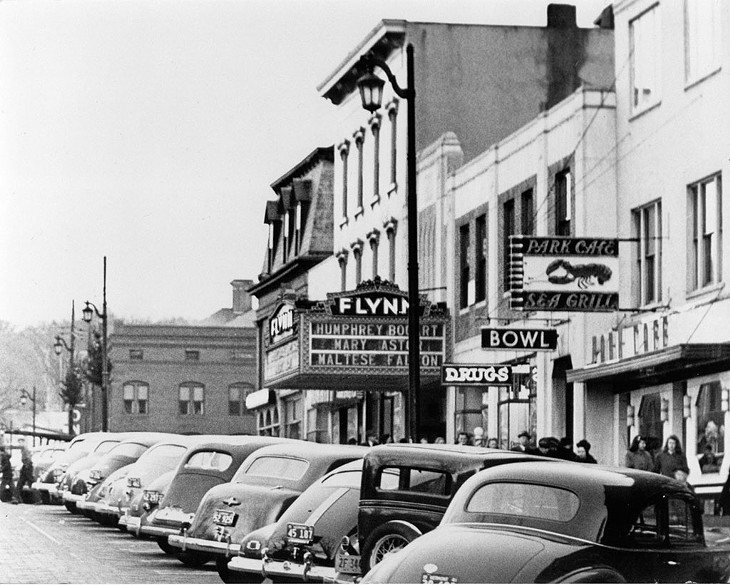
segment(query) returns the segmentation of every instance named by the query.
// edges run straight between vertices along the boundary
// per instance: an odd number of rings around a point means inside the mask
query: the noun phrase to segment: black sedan
[[[635,470],[568,463],[536,464],[513,463],[485,470],[470,478],[456,494],[439,527],[386,558],[365,576],[363,583],[464,583],[635,582],[726,582],[730,576],[730,547],[726,538],[712,540],[705,537],[698,498],[687,486],[661,475]]]

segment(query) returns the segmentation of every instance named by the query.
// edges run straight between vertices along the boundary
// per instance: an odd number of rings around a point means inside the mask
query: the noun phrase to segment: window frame
[[[685,26],[685,80],[687,85],[692,85],[721,69],[722,34],[720,14],[721,6],[721,0],[685,0],[684,6]],[[710,56],[705,53],[709,47]],[[702,34],[695,36],[698,31],[702,31]],[[706,26],[709,21],[710,27]]]
[[[205,416],[205,385],[198,382],[189,381],[178,384],[178,415],[183,416]],[[199,389],[202,400],[195,400],[196,389]],[[188,391],[188,395],[187,399],[183,399],[183,392],[184,388]],[[196,411],[196,403],[200,404],[198,413]],[[183,412],[183,404],[186,404],[185,412]]]
[[[632,279],[633,295],[637,306],[645,306],[662,302],[662,262],[662,238],[663,228],[661,199],[657,199],[631,210],[633,235],[636,240],[634,263],[635,278]],[[651,229],[652,221],[653,219],[653,233]]]
[[[142,381],[133,380],[125,382],[122,386],[122,397],[124,412],[125,415],[149,415],[149,383]],[[132,399],[126,398],[128,388],[132,389]],[[141,390],[144,390],[145,398],[140,398]],[[145,407],[140,408],[141,404]]]
[[[635,115],[642,113],[661,103],[661,14],[659,10],[659,3],[657,2],[629,21],[630,88],[630,111]],[[655,87],[637,88],[637,77],[645,78],[647,82],[653,83]],[[647,23],[650,18],[654,19],[652,23]],[[649,95],[643,99],[638,97]],[[648,28],[652,31],[647,35]],[[647,89],[650,94],[645,94]],[[642,89],[641,93],[637,89]],[[637,45],[641,46],[640,50]]]
[[[717,172],[687,186],[688,208],[687,218],[688,222],[688,291],[693,292],[717,285],[722,282],[722,252],[723,242],[722,199],[722,172]],[[708,213],[707,200],[709,184],[714,186],[714,204]],[[709,219],[712,224],[712,232],[707,233]]]

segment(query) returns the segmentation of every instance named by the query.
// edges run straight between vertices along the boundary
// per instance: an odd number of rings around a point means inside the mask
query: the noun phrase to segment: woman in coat
[[[689,469],[686,457],[683,452],[679,438],[675,435],[670,435],[668,438],[662,451],[657,455],[655,460],[654,471],[671,478],[675,477],[675,471],[679,469],[689,473]]]
[[[647,450],[647,444],[645,438],[637,434],[634,438],[630,447],[625,456],[625,467],[648,471],[653,471],[654,467],[654,462],[652,456]]]

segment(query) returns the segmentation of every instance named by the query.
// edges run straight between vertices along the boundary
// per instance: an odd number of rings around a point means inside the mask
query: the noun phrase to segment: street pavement
[[[82,516],[70,514],[63,506],[0,503],[0,584],[29,583],[202,583],[222,583],[213,563],[209,563],[202,568],[188,568],[174,557],[164,553],[153,540],[138,540],[114,527],[104,527]]]

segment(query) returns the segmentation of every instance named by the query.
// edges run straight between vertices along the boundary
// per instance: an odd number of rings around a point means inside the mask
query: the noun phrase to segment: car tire
[[[228,568],[229,557],[216,557],[216,568],[220,578],[224,583],[231,584],[260,584],[263,580],[263,576],[259,573],[253,573],[237,571],[233,571]]]
[[[51,504],[51,498],[49,493],[41,491],[40,494],[40,499],[42,504],[47,505]]]
[[[404,522],[389,522],[377,528],[371,532],[365,540],[361,554],[361,560],[362,574],[366,573],[383,559],[385,555],[392,553],[402,548],[422,534],[416,527],[411,524]]]
[[[175,554],[178,550],[170,545],[168,542],[167,536],[163,536],[161,537],[157,537],[157,544],[166,554],[170,555]]]
[[[187,566],[196,568],[203,566],[213,559],[212,555],[204,553],[188,551],[183,552],[178,552],[177,557],[181,562]]]

